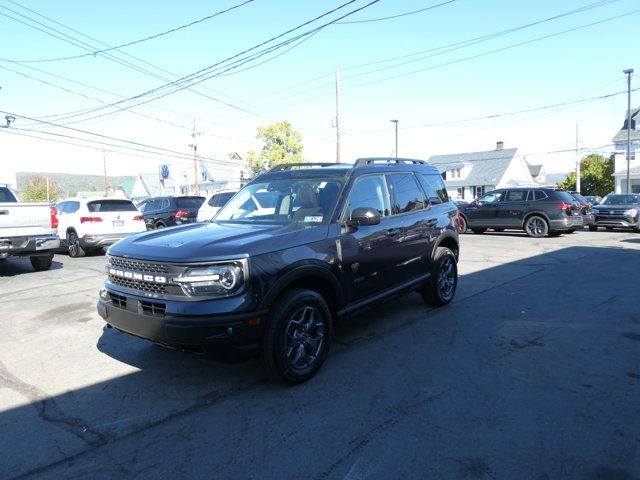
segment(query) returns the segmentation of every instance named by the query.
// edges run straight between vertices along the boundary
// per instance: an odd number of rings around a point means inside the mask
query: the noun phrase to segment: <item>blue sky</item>
[[[4,39],[0,59],[0,111],[17,116],[11,127],[1,130],[2,161],[21,171],[102,173],[105,151],[109,174],[153,172],[161,162],[189,166],[191,131],[195,119],[200,155],[213,158],[234,150],[244,157],[249,149],[260,147],[255,139],[256,127],[287,119],[302,134],[306,158],[313,161],[335,161],[335,69],[341,68],[341,160],[394,154],[394,125],[388,120],[399,119],[399,156],[423,158],[438,154],[494,149],[496,141],[505,141],[505,148],[516,148],[531,163],[544,163],[547,172],[565,172],[573,167],[577,124],[580,154],[612,152],[611,139],[621,126],[627,107],[625,68],[639,68],[638,25],[640,5],[636,0],[606,0],[513,2],[504,0],[378,0],[355,0],[325,17],[279,39],[284,40],[356,10],[363,9],[294,43],[191,87],[155,100],[147,95],[136,101],[123,101],[223,61],[282,33],[342,5],[348,1],[308,1],[250,0],[171,2],[165,1],[107,2],[0,1],[0,23]],[[134,42],[184,25],[235,6],[239,7],[186,28],[109,52],[95,51]],[[632,92],[632,105],[637,106],[638,92]],[[632,79],[632,88],[640,88],[640,80]],[[226,166],[212,163],[214,171]]]

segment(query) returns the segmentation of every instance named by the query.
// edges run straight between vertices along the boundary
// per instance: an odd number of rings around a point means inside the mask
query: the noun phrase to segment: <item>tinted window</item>
[[[176,204],[179,209],[197,209],[201,206],[204,201],[204,197],[176,197]]]
[[[0,202],[16,202],[16,200],[7,187],[0,187]]]
[[[254,197],[255,197],[262,208],[275,208],[278,200],[278,196],[277,192],[272,192],[264,191],[255,193]],[[324,189],[321,188],[319,191],[319,195],[322,196]]]
[[[534,190],[534,199],[537,200],[543,200],[547,198],[549,198],[548,197],[545,192],[540,190],[536,190],[535,192]]]
[[[441,176],[439,175],[428,175],[424,174],[419,176],[420,181],[426,193],[428,200],[432,203],[448,202],[449,200],[447,191]],[[459,190],[459,195],[463,196],[464,191],[460,192]]]
[[[602,205],[634,205],[640,203],[640,198],[638,195],[626,194],[612,194],[614,195],[609,195],[603,200]]]
[[[108,212],[131,211],[135,211],[137,210],[131,201],[125,200],[99,200],[97,201],[92,201],[87,203],[87,207],[90,212]]]
[[[362,177],[357,179],[353,187],[349,199],[348,210],[349,218],[356,208],[361,208],[365,207],[377,209],[381,216],[388,216],[390,213],[390,202],[385,177],[382,175],[371,175]]]
[[[516,202],[525,201],[528,191],[526,190],[517,191],[513,190],[515,191],[508,191],[507,193],[504,201],[509,202]]]
[[[209,205],[213,207],[221,207],[225,205],[232,197],[236,192],[226,192],[214,195],[213,195],[209,201]]]
[[[556,198],[566,203],[572,204],[575,202],[577,202],[575,198],[569,193],[565,191],[556,191],[555,194],[556,194]]]
[[[425,208],[425,201],[424,196],[412,174],[391,174],[389,178],[393,201],[392,206],[392,213],[395,214],[408,212],[418,210]]]

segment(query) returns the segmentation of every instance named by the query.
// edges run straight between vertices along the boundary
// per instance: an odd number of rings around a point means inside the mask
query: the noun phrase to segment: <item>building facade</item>
[[[628,125],[628,113],[627,111],[622,127],[612,139],[615,150],[615,165],[614,167],[615,193],[640,193],[640,159],[636,152],[640,150],[640,126],[637,121],[640,121],[640,108],[631,109],[631,121]],[[627,147],[628,143],[630,148],[629,162],[627,162]],[[627,171],[629,172],[630,190],[627,187]]]
[[[503,149],[503,142],[497,142],[495,150],[476,152],[430,156],[429,163],[437,167],[443,175],[448,192],[452,198],[470,201],[493,189],[511,186],[522,186],[535,184],[528,166],[524,159],[517,154],[517,149]]]

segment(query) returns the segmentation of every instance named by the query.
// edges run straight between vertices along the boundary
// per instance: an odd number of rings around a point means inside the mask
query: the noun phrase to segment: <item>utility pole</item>
[[[47,202],[51,201],[50,200],[50,189],[49,182],[49,178],[47,175],[46,180],[46,194]]]
[[[578,124],[576,124],[576,146],[575,150],[576,166],[576,190],[579,194],[581,190],[581,168],[579,156],[579,143]]]
[[[340,127],[340,69],[336,67],[336,130],[336,163],[340,163],[340,134],[341,136]]]
[[[104,182],[105,196],[108,196],[108,184],[107,173],[106,158],[106,154],[105,150],[102,151],[103,155],[103,164],[104,178]]]
[[[395,157],[398,158],[398,124],[399,120],[395,119],[393,119],[389,121],[396,124],[395,125]]]
[[[626,186],[626,193],[631,193],[630,172],[630,142],[631,120],[631,105],[630,101],[631,83],[631,76],[634,71],[633,69],[626,69],[622,72],[627,75],[628,98],[627,121],[627,142],[626,157],[627,163]]]
[[[198,196],[200,192],[199,189],[199,177],[198,166],[197,143],[197,137],[201,134],[196,132],[195,118],[193,121],[193,131],[191,136],[193,140],[193,143],[189,145],[193,150],[194,174],[194,194]]]

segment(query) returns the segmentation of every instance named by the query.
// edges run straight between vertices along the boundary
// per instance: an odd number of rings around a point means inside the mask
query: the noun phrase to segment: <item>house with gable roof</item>
[[[497,142],[495,150],[431,156],[428,162],[437,167],[443,175],[447,189],[451,197],[463,200],[470,201],[493,189],[511,186],[519,186],[536,185],[527,164],[524,159],[517,154],[517,148],[505,149],[503,142]]]
[[[615,152],[614,180],[615,184],[614,188],[616,193],[627,193],[627,160],[626,155],[628,138],[630,149],[629,176],[631,189],[631,193],[640,193],[640,157],[636,154],[640,149],[640,108],[631,109],[631,121],[629,130],[627,130],[628,112],[625,112],[625,119],[622,127],[612,139],[614,144]]]

